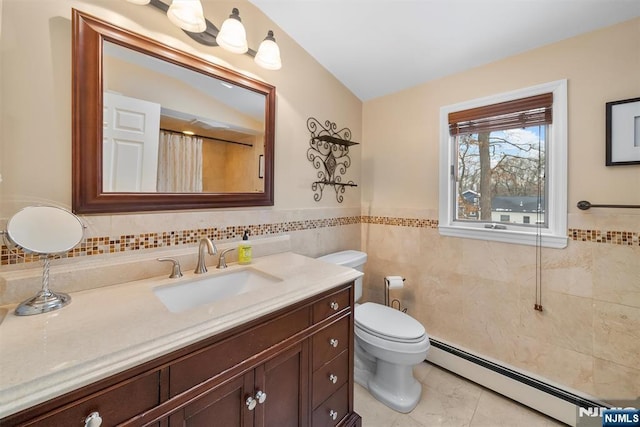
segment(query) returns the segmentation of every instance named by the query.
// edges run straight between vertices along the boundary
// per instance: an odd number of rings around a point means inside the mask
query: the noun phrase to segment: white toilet
[[[356,338],[354,378],[357,383],[368,389],[373,396],[389,407],[399,412],[406,413],[414,409],[420,399],[421,385],[413,376],[413,367],[424,361],[430,346],[429,339],[424,327],[415,319],[403,312],[381,304],[368,302],[363,304],[356,304],[355,313],[355,332]],[[317,259],[332,263],[353,268],[362,271],[367,258],[367,253],[353,250],[347,250],[326,255]],[[355,300],[358,301],[362,295],[362,277],[355,282]]]

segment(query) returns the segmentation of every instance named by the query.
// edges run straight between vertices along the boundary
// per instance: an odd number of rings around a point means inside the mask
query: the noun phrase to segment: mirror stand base
[[[45,313],[59,309],[70,303],[71,297],[67,294],[41,290],[37,295],[21,303],[16,307],[15,314],[21,316]]]

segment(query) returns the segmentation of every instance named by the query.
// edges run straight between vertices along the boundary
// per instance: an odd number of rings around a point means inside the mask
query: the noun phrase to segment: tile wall
[[[405,288],[391,291],[390,298],[399,300],[402,307],[424,324],[430,335],[469,350],[541,376],[565,388],[602,399],[634,399],[640,396],[640,234],[636,217],[603,219],[602,215],[589,221],[582,218],[570,219],[570,224],[587,227],[570,229],[568,247],[562,250],[543,248],[541,268],[536,267],[535,247],[439,236],[435,220],[398,218],[387,212],[382,216],[363,217],[362,240],[369,257],[365,272],[364,299],[380,302],[384,300],[384,276],[401,275],[406,278]],[[536,275],[541,276],[543,312],[535,311]],[[597,223],[613,225],[616,229],[593,229]]]

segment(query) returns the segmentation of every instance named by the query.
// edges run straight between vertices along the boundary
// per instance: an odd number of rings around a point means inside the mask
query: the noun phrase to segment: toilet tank
[[[367,260],[367,254],[363,252],[354,250],[346,250],[343,251],[332,253],[320,257],[317,259],[327,262],[339,265],[353,268],[364,273],[364,265]],[[355,280],[355,294],[354,296],[356,302],[362,297],[362,277]]]

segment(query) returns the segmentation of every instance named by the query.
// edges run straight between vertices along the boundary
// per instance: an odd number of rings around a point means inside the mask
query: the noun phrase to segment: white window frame
[[[547,210],[545,214],[547,226],[540,229],[541,245],[545,247],[562,248],[567,246],[567,123],[567,80],[563,79],[526,88],[441,107],[440,111],[439,208],[439,231],[441,235],[528,245],[537,245],[537,228],[506,224],[506,229],[498,228],[485,228],[486,222],[455,221],[454,217],[456,204],[455,195],[455,178],[452,173],[457,157],[455,137],[450,136],[448,118],[449,113],[533,96],[553,92],[552,122],[550,126],[549,143],[547,147],[548,173],[546,178],[547,190]]]

